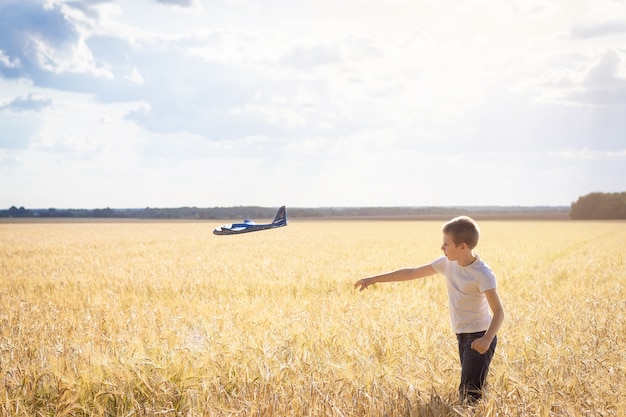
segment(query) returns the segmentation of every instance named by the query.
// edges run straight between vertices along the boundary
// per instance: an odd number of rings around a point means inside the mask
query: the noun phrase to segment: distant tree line
[[[120,209],[105,208],[93,209],[30,209],[13,206],[8,209],[0,210],[0,218],[77,218],[144,219],[189,219],[193,220],[212,219],[270,219],[274,217],[277,208],[250,206],[200,208],[196,207]],[[382,217],[450,217],[463,214],[479,217],[507,217],[522,218],[526,217],[537,218],[568,216],[568,207],[539,206],[535,207],[512,206],[508,207],[492,206],[465,206],[463,207],[343,207],[311,208],[288,208],[288,218],[326,218],[330,217],[347,218]],[[626,192],[612,193],[595,192],[581,197],[569,207],[569,217],[573,219],[626,219]]]
[[[626,219],[626,192],[612,193],[607,193],[595,192],[581,197],[575,202],[571,204],[570,217],[577,220],[588,219]]]
[[[119,209],[106,208],[100,209],[29,209],[13,206],[6,210],[0,210],[0,217],[21,218],[90,218],[113,219],[189,219],[193,220],[212,219],[273,219],[277,208],[251,206],[223,207],[202,208],[194,207],[165,208]],[[365,207],[287,208],[288,218],[366,218],[370,217],[407,218],[448,218],[463,214],[468,214],[472,216],[495,217],[501,216],[518,218],[547,216],[566,217],[568,207],[520,207],[516,206],[508,207],[491,206],[475,207],[467,207]]]

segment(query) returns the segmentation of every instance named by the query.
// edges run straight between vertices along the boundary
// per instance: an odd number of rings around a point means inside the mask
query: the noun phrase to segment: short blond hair
[[[480,229],[477,223],[471,218],[467,216],[458,216],[445,223],[442,228],[443,233],[447,234],[451,237],[457,247],[462,243],[466,243],[470,249],[474,249],[478,243],[480,235]]]

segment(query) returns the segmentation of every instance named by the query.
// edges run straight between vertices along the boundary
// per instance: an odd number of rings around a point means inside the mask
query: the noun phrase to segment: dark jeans
[[[497,342],[497,337],[494,337],[489,349],[483,355],[470,347],[474,340],[483,336],[486,332],[482,332],[457,334],[459,354],[462,370],[459,391],[462,400],[466,400],[473,402],[481,398],[481,392],[487,376],[490,364],[494,354]]]

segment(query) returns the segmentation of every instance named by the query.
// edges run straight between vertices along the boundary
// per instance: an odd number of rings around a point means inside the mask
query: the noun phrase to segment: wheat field
[[[0,414],[8,416],[626,416],[626,222],[516,221],[483,221],[478,253],[495,270],[506,315],[489,376],[486,397],[474,407],[458,404],[457,389],[460,370],[455,338],[450,329],[445,284],[442,276],[402,283],[379,284],[363,292],[353,291],[353,283],[361,277],[401,267],[425,264],[441,254],[440,221],[294,221],[286,228],[244,235],[219,237],[210,234],[220,222],[0,222]]]

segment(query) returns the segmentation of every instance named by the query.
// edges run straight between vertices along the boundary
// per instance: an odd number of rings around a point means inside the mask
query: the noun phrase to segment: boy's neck
[[[470,265],[476,261],[477,257],[473,252],[474,251],[471,251],[467,253],[467,255],[457,261],[457,263],[461,266],[468,266]]]

